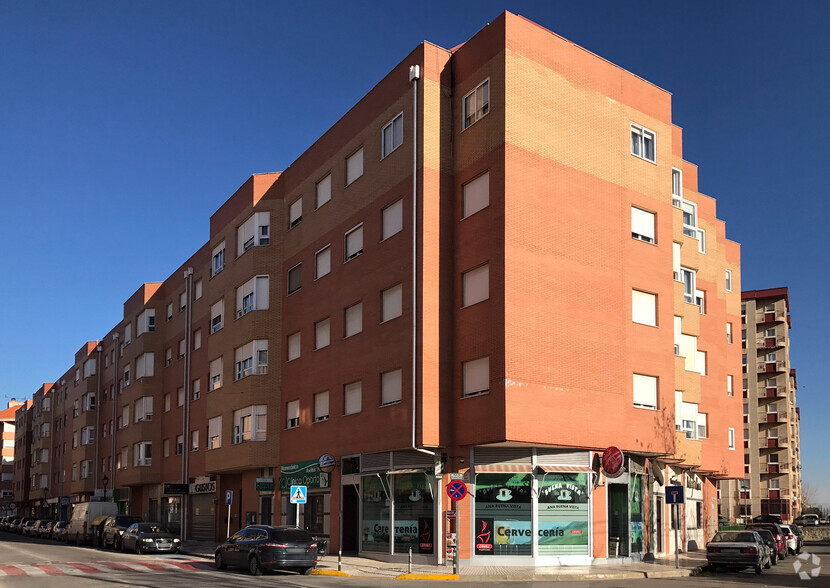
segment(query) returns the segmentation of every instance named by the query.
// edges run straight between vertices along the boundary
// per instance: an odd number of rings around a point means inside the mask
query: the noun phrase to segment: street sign
[[[189,490],[189,484],[173,483],[163,483],[163,495],[183,495],[188,494]]]
[[[232,505],[233,501],[233,490],[226,490],[225,495],[225,504],[229,506]]]
[[[307,487],[305,486],[295,485],[297,486],[291,486],[290,493],[290,502],[293,504],[305,504],[307,501]]]
[[[684,490],[683,486],[668,486],[665,488],[666,498],[666,504],[680,504],[684,503]]]
[[[467,493],[466,485],[463,482],[456,480],[450,482],[447,486],[447,493],[449,497],[453,500],[461,500],[466,497]]]
[[[318,465],[321,471],[326,473],[330,473],[335,469],[336,465],[336,460],[331,454],[325,453],[318,458]]]

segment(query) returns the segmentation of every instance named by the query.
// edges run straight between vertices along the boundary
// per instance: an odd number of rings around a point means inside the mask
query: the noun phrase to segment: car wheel
[[[302,568],[300,569],[300,573],[303,575],[311,575],[312,572],[314,568],[312,567],[308,567],[306,568]]]
[[[772,567],[771,560],[772,559],[768,559],[765,565],[764,566],[765,569],[769,569]]]
[[[762,567],[759,563],[759,565],[755,565],[754,568],[756,574],[762,574]]]
[[[216,569],[223,570],[227,568],[227,566],[221,553],[218,550],[215,554],[215,565]]]
[[[143,555],[143,549],[141,544],[138,540],[136,541],[135,550],[136,554],[141,555]]]
[[[717,572],[717,564],[709,563],[711,564],[708,564],[709,571],[713,573]]]
[[[128,552],[127,551],[127,549],[125,543],[122,538],[119,543],[120,545],[120,550],[124,553]]]
[[[249,558],[248,567],[249,573],[253,576],[262,576],[262,569],[259,561],[257,556],[254,555]]]
[[[775,554],[771,556],[771,564],[773,565],[777,565],[777,563],[778,557],[777,559],[777,554]]]

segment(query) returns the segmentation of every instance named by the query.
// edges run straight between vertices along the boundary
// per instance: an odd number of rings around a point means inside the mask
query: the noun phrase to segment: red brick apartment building
[[[13,503],[14,495],[15,429],[16,420],[15,415],[19,407],[26,403],[12,399],[8,403],[7,409],[0,411],[0,440],[2,440],[2,447],[0,447],[0,516],[12,513],[10,508]]]
[[[671,94],[519,16],[506,12],[454,51],[423,42],[284,172],[252,176],[211,218],[209,241],[164,282],[143,285],[124,305],[124,320],[100,340],[84,344],[70,369],[42,394],[52,394],[53,456],[47,497],[15,495],[32,506],[52,505],[56,515],[83,500],[113,498],[127,511],[163,521],[191,538],[220,539],[250,522],[300,524],[345,550],[379,558],[404,557],[412,547],[416,560],[445,561],[447,531],[456,532],[461,558],[473,566],[574,564],[671,552],[675,524],[686,547],[702,546],[716,528],[716,481],[743,477],[741,402],[727,388],[741,373],[741,349],[731,336],[740,323],[740,251],[716,216],[715,200],[697,192],[697,168],[682,159],[682,130],[671,122]],[[687,499],[680,520],[672,519],[665,498],[666,485],[685,485]],[[612,445],[624,452],[622,471],[603,470],[599,455]],[[453,504],[444,491],[458,478],[471,495]],[[306,485],[308,502],[298,507],[288,502],[291,485]],[[333,469],[317,463],[325,453],[334,457]]]

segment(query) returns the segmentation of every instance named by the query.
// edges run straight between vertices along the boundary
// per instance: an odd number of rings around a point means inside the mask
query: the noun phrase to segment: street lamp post
[[[107,501],[107,487],[109,482],[109,478],[105,473],[103,477],[102,476],[102,481],[104,493],[104,501]]]

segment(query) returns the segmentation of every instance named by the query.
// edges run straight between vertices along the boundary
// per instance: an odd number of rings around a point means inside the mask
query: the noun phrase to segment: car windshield
[[[749,532],[744,532],[735,531],[731,532],[718,532],[713,539],[713,542],[755,542],[753,534]]]
[[[144,524],[138,526],[138,533],[169,533],[169,531],[164,527],[160,525]]]

